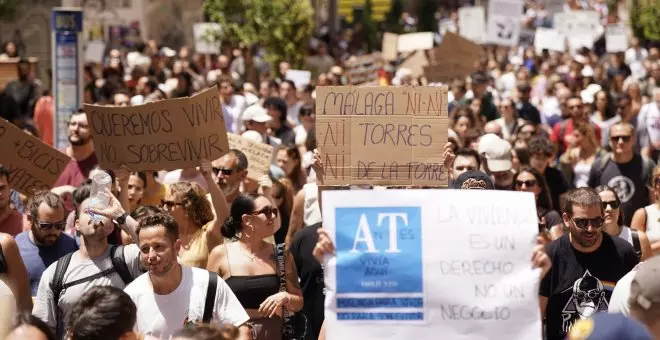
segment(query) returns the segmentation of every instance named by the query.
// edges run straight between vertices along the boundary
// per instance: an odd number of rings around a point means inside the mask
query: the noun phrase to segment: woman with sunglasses
[[[160,206],[173,217],[179,226],[179,233],[182,246],[179,252],[179,262],[184,265],[200,268],[206,267],[210,251],[224,240],[221,233],[222,222],[228,216],[229,210],[225,195],[212,177],[212,167],[211,162],[202,159],[200,169],[208,185],[215,215],[213,212],[211,204],[206,197],[206,192],[197,183],[189,182],[177,182],[168,186],[167,193]]]
[[[651,245],[653,254],[657,254],[660,249],[660,164],[652,170],[652,178],[654,201],[649,205],[643,208],[638,209],[634,214],[631,223],[631,229],[639,231],[645,232]]]
[[[645,259],[651,255],[651,247],[647,235],[644,231],[633,231],[628,227],[623,225],[623,214],[619,207],[621,203],[616,192],[609,186],[603,186],[595,187],[595,191],[600,195],[604,221],[603,230],[612,236],[617,236],[625,240],[632,245],[641,261]]]
[[[539,232],[544,235],[549,232],[551,240],[557,239],[563,234],[562,227],[561,217],[558,212],[553,209],[549,191],[544,177],[535,169],[530,167],[524,168],[514,176],[514,187],[515,191],[530,192],[534,194],[536,203],[539,226]]]
[[[259,194],[240,194],[232,203],[230,216],[226,220],[222,228],[223,236],[236,240],[236,242],[226,243],[215,248],[210,255],[207,270],[217,272],[232,290],[250,317],[249,323],[255,340],[282,340],[282,317],[283,307],[290,312],[296,312],[302,309],[303,302],[297,274],[291,254],[287,251],[283,254],[284,262],[284,273],[279,272],[278,259],[279,254],[275,246],[265,241],[266,238],[273,236],[280,226],[280,216],[273,200]],[[286,280],[285,288],[280,286],[281,278]],[[269,195],[268,189],[265,194]]]

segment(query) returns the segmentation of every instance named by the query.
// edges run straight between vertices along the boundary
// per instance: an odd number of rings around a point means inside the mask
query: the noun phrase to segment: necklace
[[[245,250],[243,246],[239,245],[238,247],[241,252],[250,259],[251,262],[254,262],[257,257],[256,255]]]

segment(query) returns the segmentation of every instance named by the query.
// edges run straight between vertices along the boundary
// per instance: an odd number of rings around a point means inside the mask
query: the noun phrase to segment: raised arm
[[[0,242],[3,254],[6,260],[7,272],[8,279],[7,283],[15,297],[18,309],[22,311],[30,312],[32,309],[32,301],[31,297],[27,270],[25,266],[15,241],[9,234],[0,234]]]
[[[211,222],[211,227],[208,231],[216,238],[222,240],[221,228],[224,222],[229,215],[229,205],[227,204],[226,197],[212,176],[212,165],[210,161],[206,160],[200,160],[200,170],[207,183],[208,189],[212,200],[212,204],[215,211],[214,218]]]

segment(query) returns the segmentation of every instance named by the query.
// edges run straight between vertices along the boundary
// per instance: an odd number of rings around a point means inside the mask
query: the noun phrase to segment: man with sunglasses
[[[246,156],[242,151],[235,149],[231,149],[229,152],[220,158],[212,162],[213,173],[216,182],[226,197],[227,202],[231,207],[231,203],[240,193],[240,186],[247,176],[248,160]],[[210,194],[208,197],[211,200]]]
[[[542,280],[540,288],[540,302],[541,312],[546,320],[547,340],[563,339],[576,321],[586,318],[599,311],[607,311],[609,302],[615,283],[638,264],[637,257],[631,245],[620,237],[612,237],[603,231],[604,220],[601,198],[592,188],[580,188],[566,193],[562,219],[569,232],[546,246],[546,251],[552,262],[551,270]]]
[[[607,153],[595,160],[591,168],[588,183],[588,187],[596,187],[602,185],[608,185],[615,190],[620,201],[624,219],[624,225],[630,225],[635,211],[648,205],[650,200],[648,187],[651,182],[651,176],[654,163],[633,150],[636,140],[634,127],[628,122],[619,122],[611,126],[609,130],[609,142],[612,152]]]
[[[36,296],[41,277],[46,268],[63,256],[78,249],[76,242],[71,236],[63,232],[66,222],[66,215],[63,201],[58,195],[49,191],[38,191],[30,199],[26,210],[31,229],[16,236],[16,241],[22,258],[28,272],[31,291],[32,296]]]

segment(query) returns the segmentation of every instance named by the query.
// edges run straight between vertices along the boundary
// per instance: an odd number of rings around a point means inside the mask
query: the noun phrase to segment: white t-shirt
[[[182,266],[182,280],[178,287],[168,295],[158,295],[154,293],[148,273],[143,274],[126,287],[125,291],[131,298],[137,306],[137,319],[135,330],[140,333],[161,339],[170,339],[173,334],[187,326],[202,321],[209,275],[207,271],[202,269]],[[249,320],[249,316],[223,279],[218,278],[215,303],[211,324],[219,325],[226,324],[231,324],[235,326],[240,326]]]
[[[641,263],[621,278],[617,282],[611,296],[608,306],[608,313],[620,313],[627,316],[630,314],[630,307],[628,301],[630,296],[631,290],[631,285],[639,266]]]

